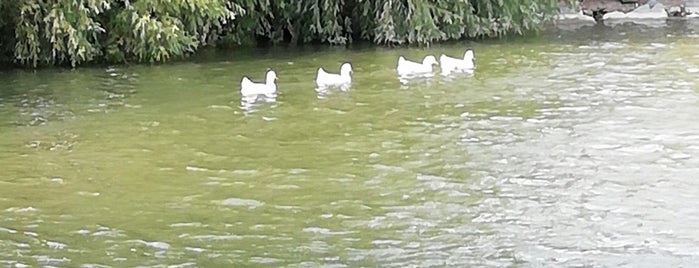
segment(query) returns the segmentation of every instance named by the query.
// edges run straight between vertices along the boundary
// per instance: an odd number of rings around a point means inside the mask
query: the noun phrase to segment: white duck
[[[276,73],[272,70],[267,70],[266,76],[265,83],[257,83],[253,82],[246,76],[242,78],[240,91],[243,96],[260,95],[272,95],[276,93],[277,87],[275,82],[277,79]]]
[[[443,54],[440,57],[440,67],[442,72],[446,72],[464,70],[470,70],[474,69],[475,65],[475,59],[473,51],[469,48],[465,53],[463,59],[455,58],[447,56]]]
[[[350,63],[342,63],[339,74],[329,73],[322,68],[318,69],[315,83],[319,87],[325,87],[332,86],[345,85],[350,84],[352,80],[351,78],[352,68]]]
[[[430,73],[433,71],[432,66],[438,64],[436,59],[433,55],[429,55],[423,58],[422,63],[414,62],[406,60],[402,55],[398,59],[398,63],[396,69],[397,73],[401,76],[417,74],[421,74]]]

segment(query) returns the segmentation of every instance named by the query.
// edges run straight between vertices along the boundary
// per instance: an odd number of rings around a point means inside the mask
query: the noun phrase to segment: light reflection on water
[[[699,126],[693,116],[699,112],[697,92],[699,60],[696,33],[671,21],[666,28],[626,25],[555,31],[537,39],[475,45],[477,68],[474,73],[414,80],[402,85],[395,75],[395,57],[408,53],[414,59],[443,49],[458,55],[462,47],[446,46],[423,50],[371,50],[286,54],[237,66],[236,61],[78,70],[73,72],[40,71],[36,74],[8,73],[0,95],[1,162],[0,191],[0,264],[11,266],[67,266],[104,267],[170,265],[176,267],[248,265],[289,266],[473,267],[532,266],[688,266],[699,263],[699,236],[693,225],[699,218],[696,207],[699,185]],[[252,68],[280,70],[279,94],[272,99],[242,100],[235,87],[239,74]],[[317,66],[350,59],[355,69],[351,90],[315,91],[312,79]]]

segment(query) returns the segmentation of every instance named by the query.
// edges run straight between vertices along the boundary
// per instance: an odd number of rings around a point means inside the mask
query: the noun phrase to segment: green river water
[[[227,52],[209,51],[184,62],[162,65],[87,67],[75,69],[5,70],[0,73],[0,266],[15,267],[463,267],[690,267],[699,265],[699,119],[699,22],[687,19],[591,26],[562,24],[535,37],[442,45],[419,49],[379,48],[277,48]],[[467,46],[475,49],[477,68],[472,75],[439,76],[400,84],[394,71],[398,55],[414,60],[428,54],[462,54]],[[279,93],[275,100],[241,103],[238,83],[244,74],[261,81],[267,68],[277,70]],[[317,94],[312,80],[319,65],[334,71],[346,59],[355,67],[351,89]]]

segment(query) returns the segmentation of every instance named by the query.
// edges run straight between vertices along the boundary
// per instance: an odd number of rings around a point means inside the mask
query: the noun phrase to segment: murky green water
[[[0,80],[0,264],[13,267],[35,266],[90,267],[172,266],[413,267],[549,266],[580,267],[671,267],[699,265],[699,208],[699,122],[699,34],[696,20],[660,21],[638,25],[588,26],[577,28],[565,24],[537,38],[474,43],[478,68],[472,76],[437,77],[401,85],[394,73],[395,61],[400,54],[415,59],[429,53],[461,54],[464,44],[436,46],[428,49],[324,49],[243,51],[232,54],[212,52],[192,62],[158,66],[116,66],[108,69],[84,68],[76,70],[2,71]],[[260,80],[269,66],[279,72],[279,95],[274,102],[241,103],[237,85],[244,74]],[[349,91],[317,95],[312,79],[318,66],[334,69],[345,59],[354,64],[354,83]]]

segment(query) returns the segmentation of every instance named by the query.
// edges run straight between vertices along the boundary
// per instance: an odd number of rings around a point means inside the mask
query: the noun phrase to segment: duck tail
[[[249,85],[253,83],[249,78],[245,76],[245,77],[242,78],[241,83],[241,87],[245,87],[245,85]]]
[[[320,79],[319,78],[324,76],[328,73],[321,67],[319,69],[318,67],[316,79]]]

